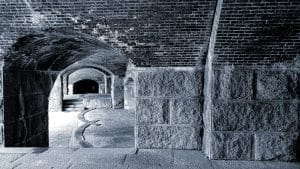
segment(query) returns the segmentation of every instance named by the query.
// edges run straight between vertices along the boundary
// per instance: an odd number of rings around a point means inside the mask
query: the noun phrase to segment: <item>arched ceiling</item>
[[[5,69],[26,69],[47,71],[60,71],[75,63],[79,67],[82,65],[98,65],[108,70],[117,75],[124,74],[128,59],[120,54],[120,53],[113,48],[94,38],[88,35],[70,31],[49,29],[44,31],[34,32],[18,39],[11,49],[5,57]]]

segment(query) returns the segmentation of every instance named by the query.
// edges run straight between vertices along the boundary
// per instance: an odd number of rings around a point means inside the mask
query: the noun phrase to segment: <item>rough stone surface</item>
[[[253,72],[251,71],[244,70],[234,69],[234,67],[228,66],[221,70],[215,70],[214,73],[214,98],[221,99],[225,99],[223,100],[229,99],[250,100],[253,96],[253,90],[252,86],[253,76]]]
[[[253,110],[254,108],[255,113],[252,121],[250,121],[256,131],[264,131],[285,132],[292,132],[297,131],[298,117],[298,113],[300,109],[299,103],[295,102],[288,102],[284,103],[259,103],[255,104]]]
[[[83,103],[84,107],[92,109],[95,108],[112,108],[112,101],[111,97],[105,97],[97,95],[98,96],[88,97],[84,97],[83,99]]]
[[[140,124],[168,124],[169,122],[169,100],[165,99],[137,99],[137,106],[136,110],[137,118],[137,123]]]
[[[299,133],[256,133],[255,136],[254,146],[255,152],[255,160],[276,160],[289,161],[296,160],[296,155],[297,147],[299,143],[298,139],[299,135]]]
[[[212,121],[214,130],[221,131],[274,131],[278,132],[287,131],[297,131],[297,121],[299,109],[299,103],[295,102],[287,103],[259,103],[259,102],[251,104],[249,103],[239,103],[214,102],[214,106],[212,114],[213,118]]]
[[[254,113],[250,104],[240,103],[234,103],[218,102],[214,102],[212,112],[212,119],[213,129],[219,131],[242,131],[253,130],[255,124],[252,123],[252,118],[253,120]]]
[[[172,134],[171,138],[172,148],[175,149],[201,149],[201,133],[200,129],[194,126],[177,126],[172,128]]]
[[[268,100],[280,100],[287,99],[291,98],[291,94],[288,88],[289,80],[287,74],[282,72],[276,71],[259,71],[257,75],[257,99]]]
[[[115,76],[113,77],[112,86],[112,102],[113,108],[117,109],[122,108],[124,108],[124,93],[123,78]]]
[[[138,148],[170,148],[172,147],[171,142],[172,127],[168,126],[137,126],[137,141],[136,143]]]
[[[202,84],[201,84],[203,77],[202,73],[193,71],[174,71],[171,70],[167,71],[145,72],[138,72],[138,83],[137,88],[138,96],[177,96],[186,97],[197,96],[201,95],[202,88]]]
[[[213,132],[212,134],[212,138],[211,142],[212,142],[211,158],[214,159],[231,159],[246,160],[250,160],[251,158],[251,134],[243,133],[223,132]]]
[[[203,109],[202,104],[202,100],[198,99],[175,99],[170,102],[171,114],[171,124],[201,124],[202,122],[202,111]]]

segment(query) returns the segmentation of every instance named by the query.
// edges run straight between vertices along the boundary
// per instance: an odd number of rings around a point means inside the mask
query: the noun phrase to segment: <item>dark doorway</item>
[[[99,86],[97,82],[93,80],[81,80],[75,83],[74,84],[73,88],[73,92],[74,94],[78,94],[95,93],[99,93]]]

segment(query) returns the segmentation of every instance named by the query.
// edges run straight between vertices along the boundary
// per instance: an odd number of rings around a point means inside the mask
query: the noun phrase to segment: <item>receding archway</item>
[[[123,56],[113,48],[88,35],[70,31],[54,30],[52,29],[38,32],[34,32],[26,36],[19,38],[12,48],[6,55],[4,59],[5,65],[3,69],[4,101],[4,132],[5,138],[4,142],[6,147],[43,147],[48,146],[49,135],[48,134],[48,97],[56,79],[60,78],[59,73],[70,65],[93,64],[100,65],[113,74],[113,80],[124,76],[127,62],[127,58]]]
[[[77,82],[74,83],[73,88],[73,94],[82,94],[95,93],[99,93],[99,85],[96,81],[92,80],[86,79],[85,80],[81,80]]]

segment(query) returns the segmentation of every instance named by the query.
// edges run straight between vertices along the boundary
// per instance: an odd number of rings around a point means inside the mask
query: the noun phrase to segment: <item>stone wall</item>
[[[4,82],[4,107],[5,125],[4,129],[5,141],[5,147],[16,146],[18,147],[27,146],[37,147],[42,146],[48,146],[48,98],[50,91],[57,76],[56,72],[28,71],[20,70],[4,70],[3,74]]]
[[[127,80],[127,82],[125,82],[124,87],[124,108],[127,109],[135,109],[135,86],[136,86],[134,81],[133,80],[131,81],[132,80]]]
[[[48,111],[51,112],[57,112],[62,111],[63,105],[63,92],[62,94],[63,87],[62,80],[62,76],[59,74],[57,78],[54,83],[50,93],[49,98]]]
[[[83,104],[85,108],[93,109],[96,108],[112,108],[112,99],[110,95],[85,95],[87,96],[83,96]]]
[[[137,72],[136,103],[136,147],[141,148],[162,148],[185,149],[200,149],[201,147],[203,125],[202,124],[202,106],[203,98],[202,94],[203,80],[203,71],[195,70],[191,68],[177,69],[168,68],[164,69],[156,68],[151,69],[145,69]]]
[[[224,66],[220,67],[214,67],[213,76],[212,99],[211,116],[209,136],[206,138],[209,143],[210,153],[208,154],[211,159],[267,160],[280,160],[287,161],[296,160],[296,152],[299,145],[300,90],[300,78],[299,69],[295,69],[278,67],[271,68],[253,67],[243,67]]]

